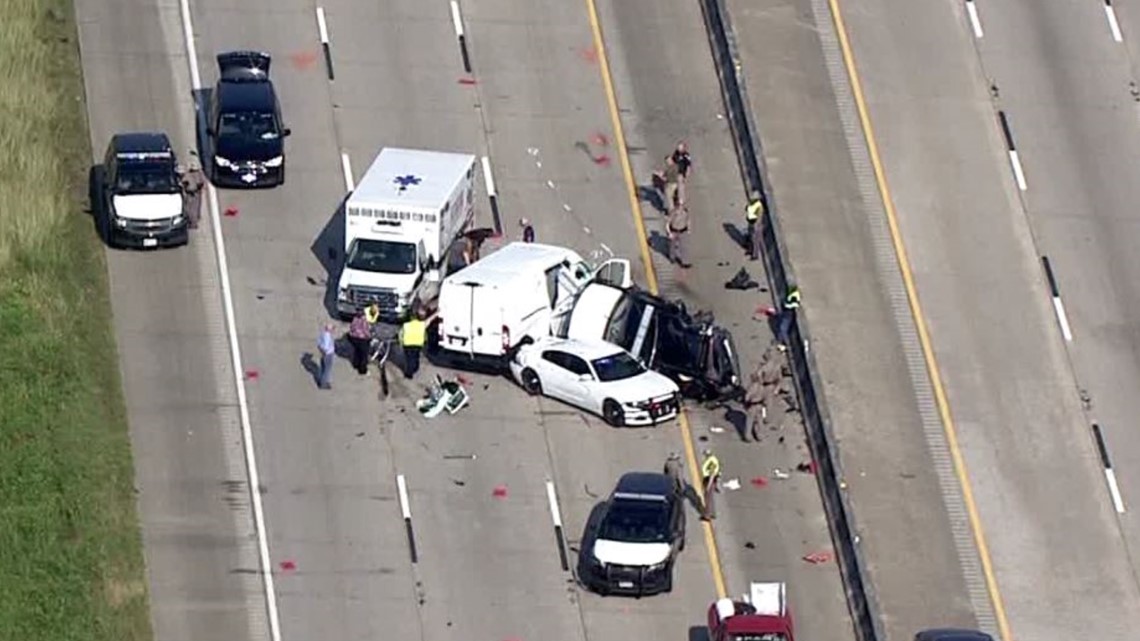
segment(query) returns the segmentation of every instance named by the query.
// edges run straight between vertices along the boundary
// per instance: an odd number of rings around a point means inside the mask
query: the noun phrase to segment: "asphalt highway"
[[[573,552],[592,510],[625,470],[658,469],[669,451],[681,450],[683,432],[675,424],[653,430],[614,430],[554,402],[528,399],[508,381],[469,375],[472,404],[458,416],[424,420],[411,408],[433,368],[408,383],[393,376],[392,397],[380,400],[376,376],[359,377],[341,360],[330,393],[316,390],[309,368],[340,246],[338,210],[348,188],[382,145],[464,150],[490,158],[509,238],[522,215],[533,219],[540,238],[599,256],[602,246],[641,265],[638,239],[587,3],[482,1],[460,7],[474,74],[464,73],[449,2],[408,0],[386,3],[333,2],[322,6],[333,75],[327,73],[315,5],[292,0],[140,4],[80,1],[80,27],[96,158],[114,131],[165,128],[183,149],[195,145],[192,93],[183,29],[190,26],[203,88],[216,79],[215,52],[247,47],[270,51],[287,127],[287,184],[264,192],[220,191],[189,247],[165,252],[110,252],[115,311],[132,429],[156,634],[161,639],[318,638],[700,638],[706,610],[722,581],[731,593],[742,593],[750,580],[788,580],[800,629],[808,638],[849,639],[851,629],[835,564],[810,565],[801,558],[830,546],[813,478],[803,474],[761,487],[750,480],[802,462],[794,424],[785,447],[739,444],[708,427],[727,424],[722,416],[695,413],[689,426],[696,448],[714,447],[743,489],[724,493],[715,532],[720,564],[712,564],[694,513],[673,594],[639,600],[596,597],[577,588],[559,563],[547,484],[552,482]],[[654,3],[601,4],[598,11],[637,178],[647,178],[653,161],[636,153],[664,155],[679,136],[689,139],[699,162],[691,205],[700,212],[733,212],[742,197],[698,9],[677,1],[669,9]],[[662,275],[663,288],[714,308],[752,354],[766,337],[748,330],[757,300],[717,293],[729,267],[711,268],[713,257],[731,255],[730,242],[703,227],[695,238],[700,265],[688,287]],[[241,359],[230,353],[227,316],[231,308]],[[259,503],[251,505],[247,474],[257,469]],[[410,516],[417,556],[411,557],[403,516]],[[219,269],[214,239],[224,239],[224,270]],[[405,480],[408,500],[401,502],[396,476]],[[267,554],[271,576],[261,574],[260,554]],[[243,429],[249,429],[253,447],[243,450]],[[657,32],[644,30],[645,16],[652,16]],[[481,198],[480,224],[491,224]],[[261,591],[272,580],[272,600]]]
[[[1054,2],[894,3],[816,2],[768,10],[795,25],[812,16],[823,34],[830,5],[840,7],[884,180],[873,175],[863,123],[849,88],[837,100],[858,187],[871,227],[895,224],[898,233],[869,238],[873,252],[898,261],[896,239],[907,251],[902,267],[877,266],[905,358],[921,357],[939,373],[939,383],[910,363],[913,399],[873,395],[877,368],[863,363],[864,378],[847,377],[827,368],[856,352],[830,344],[817,350],[825,380],[842,393],[834,405],[841,416],[873,418],[864,403],[893,417],[899,407],[917,407],[933,469],[949,516],[964,592],[953,591],[940,611],[934,583],[916,582],[909,598],[928,605],[899,612],[906,586],[895,583],[901,569],[916,577],[915,559],[875,544],[893,524],[885,512],[862,510],[857,484],[853,495],[890,639],[907,638],[917,627],[969,621],[1009,639],[1080,637],[1131,639],[1140,619],[1134,566],[1129,553],[1136,532],[1130,516],[1118,521],[1090,424],[1101,422],[1125,497],[1136,487],[1128,465],[1136,449],[1126,426],[1135,374],[1129,308],[1134,260],[1127,244],[1136,130],[1128,48],[1117,43],[1101,3]],[[864,327],[863,308],[835,306],[841,290],[803,273],[804,309],[820,340]],[[850,249],[851,234],[822,220],[789,223],[789,246],[809,267]],[[784,166],[795,147],[808,148],[818,137],[794,138],[762,123],[762,136],[776,140],[773,176],[792,175]],[[796,71],[784,78],[769,81],[755,68],[749,76],[770,89],[795,87],[815,98],[828,93]],[[839,426],[847,462],[865,460],[878,444],[851,436],[856,426]],[[896,444],[877,473],[900,474],[926,457],[902,458]],[[953,577],[949,545],[932,546],[929,571]],[[1049,256],[1067,313],[1062,324],[1040,258]],[[900,272],[915,284],[915,300],[889,281]],[[922,512],[902,501],[893,504],[905,515]],[[933,416],[947,435],[939,439],[926,417]],[[1128,34],[1133,14],[1127,10],[1119,20]],[[1088,389],[1092,409],[1082,407],[1080,388]],[[831,87],[846,87],[842,66]],[[787,214],[810,217],[809,209]]]

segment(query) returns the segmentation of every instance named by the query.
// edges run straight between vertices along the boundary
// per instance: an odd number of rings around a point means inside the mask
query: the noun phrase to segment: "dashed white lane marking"
[[[463,21],[462,20],[459,4],[456,0],[451,0],[450,5],[452,20],[456,36],[460,38],[464,37]]]
[[[397,476],[398,498],[402,516],[406,520],[411,520],[411,514],[405,476],[401,474]]]
[[[1106,481],[1108,485],[1115,511],[1119,514],[1125,513],[1125,508],[1115,475],[1114,470],[1110,468],[1105,470]]]
[[[1111,3],[1111,0],[1105,0],[1104,9],[1114,41],[1121,44],[1123,41],[1123,37],[1116,14],[1115,10]]]
[[[1072,342],[1073,337],[1063,302],[1060,297],[1056,296],[1052,298],[1055,311],[1064,339],[1068,342]]]
[[[340,152],[343,177],[347,193],[355,190],[354,181],[351,163],[349,156],[346,152]]]
[[[562,528],[563,524],[554,483],[548,480],[546,483],[546,491],[553,524],[557,528]]]
[[[983,39],[984,35],[979,15],[974,0],[966,0],[966,4],[967,12],[975,37],[979,39]]]
[[[497,196],[497,193],[490,160],[488,156],[482,156],[481,160],[487,191],[489,196],[493,197]]]
[[[320,40],[323,45],[327,45],[330,44],[325,13],[323,7],[316,7],[316,16],[318,27]]]
[[[231,284],[221,224],[217,192],[211,184],[207,183],[207,190],[225,317],[234,374],[247,474],[266,602],[271,641],[281,641],[280,622],[260,487],[260,478],[254,446],[248,399],[243,378],[243,365],[237,331]],[[180,9],[186,52],[188,57],[192,87],[197,94],[202,88],[189,0],[180,0]]]
[[[1012,149],[1008,151],[1011,164],[1018,187],[1021,191],[1027,191],[1027,184],[1024,172],[1017,151]]]

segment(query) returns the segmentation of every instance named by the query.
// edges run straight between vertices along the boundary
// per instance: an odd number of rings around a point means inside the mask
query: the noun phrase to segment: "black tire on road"
[[[603,419],[610,425],[616,427],[621,427],[625,425],[624,417],[624,413],[620,405],[612,399],[607,399],[603,404]]]
[[[542,384],[536,372],[530,368],[525,368],[520,375],[521,384],[524,390],[529,394],[533,396],[537,396],[542,394]]]

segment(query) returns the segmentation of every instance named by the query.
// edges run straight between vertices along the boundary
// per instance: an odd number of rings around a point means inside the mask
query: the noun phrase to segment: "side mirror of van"
[[[282,137],[287,137],[291,135],[291,128],[284,128],[281,133]]]

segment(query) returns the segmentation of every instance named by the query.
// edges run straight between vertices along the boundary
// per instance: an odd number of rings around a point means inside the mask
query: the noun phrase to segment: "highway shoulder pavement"
[[[975,627],[976,620],[966,587],[944,495],[957,489],[941,484],[924,432],[914,385],[893,313],[908,303],[883,275],[898,266],[882,262],[882,251],[890,251],[889,242],[870,221],[878,193],[861,191],[848,146],[862,143],[862,136],[848,137],[859,125],[842,119],[818,26],[831,19],[825,4],[804,0],[777,0],[760,7],[753,3],[729,0],[728,5],[754,117],[762,142],[776,208],[791,264],[804,297],[802,311],[809,323],[814,354],[835,433],[861,545],[888,640],[910,639],[917,629],[934,626]]]

